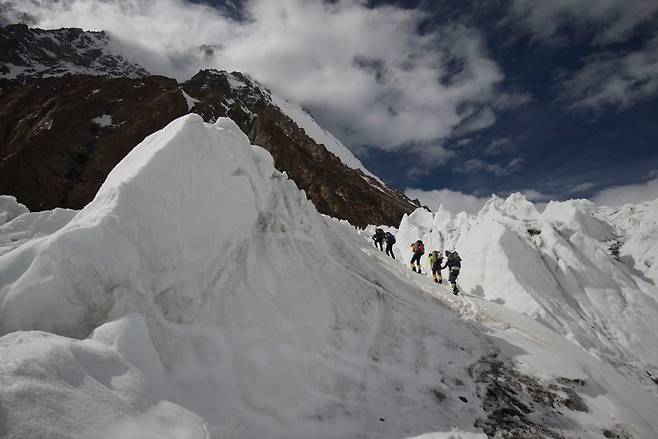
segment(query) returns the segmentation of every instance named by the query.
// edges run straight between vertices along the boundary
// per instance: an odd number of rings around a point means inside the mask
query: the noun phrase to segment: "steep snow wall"
[[[232,121],[220,118],[213,126],[191,115],[178,119],[137,146],[111,173],[94,200],[71,220],[51,225],[50,234],[26,240],[0,258],[0,332],[0,421],[0,436],[17,437],[111,438],[338,437],[399,438],[434,432],[439,437],[483,437],[483,431],[538,432],[539,437],[559,432],[582,437],[601,437],[604,431],[630,432],[638,437],[654,437],[658,431],[657,398],[549,330],[512,311],[483,300],[455,297],[375,251],[349,224],[321,216],[290,180],[273,168],[271,156],[249,142]],[[16,234],[37,223],[22,220],[24,213],[6,224]],[[470,218],[463,216],[450,220],[455,231],[463,231]],[[521,365],[542,380],[513,373],[512,366]],[[527,391],[527,385],[540,390],[535,395]]]
[[[411,258],[408,243],[423,238],[427,250],[457,250],[463,259],[459,283],[465,293],[485,298],[532,317],[630,376],[654,387],[647,372],[654,375],[658,372],[658,351],[655,347],[655,335],[658,331],[658,321],[654,317],[658,312],[658,289],[654,283],[631,266],[617,260],[610,252],[610,244],[619,236],[613,223],[591,202],[583,200],[549,203],[542,215],[521,194],[515,194],[504,200],[493,196],[476,217],[463,214],[453,216],[442,210],[432,213],[420,209],[403,218],[398,235],[401,255],[405,264]],[[622,252],[633,252],[640,261],[649,261],[658,241],[655,216],[647,215],[638,220]]]

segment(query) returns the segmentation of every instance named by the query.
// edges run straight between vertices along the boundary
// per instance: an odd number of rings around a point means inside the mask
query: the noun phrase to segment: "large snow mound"
[[[655,346],[655,335],[658,331],[658,289],[655,284],[653,260],[658,248],[657,204],[642,207],[643,214],[624,230],[629,234],[621,252],[621,260],[617,260],[613,251],[625,224],[629,224],[628,215],[615,211],[616,219],[611,218],[612,213],[586,200],[551,202],[541,215],[521,194],[514,194],[505,200],[494,196],[475,217],[463,214],[455,216],[441,209],[434,214],[420,209],[402,219],[398,235],[402,260],[406,263],[412,258],[408,243],[423,238],[427,250],[457,250],[463,259],[459,283],[466,293],[494,301],[537,320],[628,375],[654,389],[656,384],[649,379],[658,372],[658,350]],[[624,254],[636,258],[633,264],[624,263]],[[640,264],[644,266],[644,274],[637,269]]]
[[[638,437],[653,437],[658,433],[657,398],[572,344],[528,318],[483,300],[456,297],[377,252],[348,224],[320,215],[291,181],[274,169],[270,154],[250,142],[229,118],[205,125],[199,116],[189,115],[176,120],[135,147],[111,173],[93,201],[66,224],[21,243],[0,258],[0,381],[0,433],[10,437],[134,437],[138,438],[303,437],[412,437],[434,432],[436,437],[482,437],[482,432],[515,431],[559,432],[580,437],[601,437],[604,431],[630,432]],[[455,230],[462,230],[470,219],[463,216],[450,220]],[[538,378],[524,377],[511,369],[515,364]],[[521,199],[511,211],[528,210]],[[513,411],[510,421],[500,416]]]

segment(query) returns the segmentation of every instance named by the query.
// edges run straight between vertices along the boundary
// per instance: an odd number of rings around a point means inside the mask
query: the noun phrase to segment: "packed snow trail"
[[[229,118],[208,125],[194,114],[176,120],[135,147],[110,174],[93,201],[69,221],[54,222],[47,237],[34,235],[0,257],[0,310],[1,352],[0,375],[1,430],[7,437],[137,437],[242,438],[349,437],[398,438],[433,433],[482,437],[482,432],[535,430],[540,438],[558,432],[586,437],[602,437],[604,431],[627,431],[640,438],[658,436],[657,398],[533,320],[495,305],[442,293],[430,280],[393,263],[363,240],[353,226],[321,215],[291,181],[274,169],[270,154],[250,142]],[[562,393],[577,391],[555,379],[583,380],[576,397],[563,398]],[[514,390],[523,401],[509,401],[499,386],[517,386],[521,379],[524,384]],[[549,405],[523,389],[533,386],[555,400]],[[516,404],[529,410],[510,420],[498,416],[505,410],[515,410]],[[572,410],[565,404],[582,399],[589,411]],[[517,360],[533,377],[523,377],[513,370]],[[25,212],[5,225],[16,233],[21,220]],[[548,358],[560,359],[547,369],[542,363]]]

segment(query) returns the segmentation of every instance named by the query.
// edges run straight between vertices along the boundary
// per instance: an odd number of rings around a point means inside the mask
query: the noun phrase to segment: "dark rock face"
[[[69,76],[36,80],[0,95],[0,193],[14,195],[32,211],[63,207],[79,209],[90,202],[112,168],[136,145],[151,133],[162,128],[172,120],[187,113],[187,106],[175,80],[153,76],[139,79],[80,76]]]
[[[25,25],[17,24],[0,28],[0,75],[6,80],[23,81],[37,77],[63,76],[68,73],[120,77],[136,77],[145,76],[149,74],[143,67],[131,62],[111,48],[111,37],[104,32],[90,32],[75,28],[67,28],[56,30],[45,30],[29,28]]]
[[[174,119],[193,110],[210,123],[222,116],[232,117],[253,143],[262,146],[273,155],[277,169],[286,172],[307,195],[320,212],[362,227],[371,224],[398,225],[403,214],[411,212],[418,206],[400,192],[357,170],[348,167],[322,145],[318,144],[273,103],[268,90],[242,74],[211,70],[202,71],[181,86],[172,79],[149,75],[144,69],[110,50],[110,37],[102,32],[86,32],[79,29],[42,30],[20,25],[10,25],[0,29],[0,194],[14,195],[33,211],[63,207],[80,209],[91,200],[111,169],[139,142]]]

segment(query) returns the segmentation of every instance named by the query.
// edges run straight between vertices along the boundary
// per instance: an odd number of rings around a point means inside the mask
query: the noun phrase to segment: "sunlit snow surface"
[[[386,257],[348,224],[320,215],[293,182],[274,169],[270,154],[250,142],[229,118],[205,125],[199,116],[187,115],[144,140],[112,171],[92,202],[71,219],[65,211],[39,225],[11,199],[4,199],[5,227],[24,237],[0,258],[0,332],[0,427],[0,433],[10,437],[307,438],[484,437],[480,422],[488,417],[486,377],[477,373],[487,361],[499,361],[548,385],[560,377],[584,383],[576,391],[589,411],[535,405],[532,420],[570,436],[602,437],[604,429],[650,438],[658,435],[658,397],[538,322],[507,307],[473,296],[458,297]],[[459,217],[450,225],[456,230],[474,229],[472,218]],[[401,249],[412,236],[403,224],[399,239]],[[531,210],[521,202],[515,212],[533,216]],[[526,310],[541,309],[542,301],[527,293],[536,302]],[[464,271],[464,285],[470,293],[469,275]],[[465,250],[465,264],[476,264]],[[491,215],[503,208],[491,206]]]
[[[658,252],[658,201],[622,209],[598,208],[588,200],[574,200],[549,203],[542,215],[519,193],[504,199],[493,197],[475,217],[462,214],[454,216],[443,210],[433,213],[420,209],[402,220],[398,236],[401,257],[406,262],[412,257],[405,243],[423,239],[428,250],[458,250],[464,261],[459,283],[465,292],[502,304],[506,307],[532,317],[613,366],[623,373],[658,390],[649,375],[658,373],[658,345],[655,340],[658,329],[658,289],[656,285],[655,268],[651,263]],[[619,255],[613,254],[614,247],[620,247]]]

